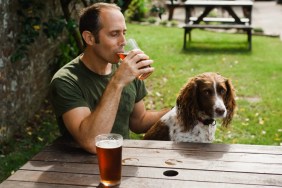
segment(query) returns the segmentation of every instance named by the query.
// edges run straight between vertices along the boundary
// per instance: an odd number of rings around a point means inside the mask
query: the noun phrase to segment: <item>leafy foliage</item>
[[[128,20],[133,21],[142,21],[142,20],[145,16],[145,15],[148,11],[146,7],[146,0],[132,0],[132,2],[130,4],[128,9],[126,10],[125,15]]]
[[[54,57],[54,65],[53,69],[56,71],[57,70],[68,62],[70,62],[73,58],[77,56],[80,50],[79,50],[77,46],[74,38],[72,35],[68,34],[68,38],[66,42],[59,45],[59,49],[60,53]]]
[[[40,32],[39,33],[41,22],[40,15],[44,7],[42,3],[43,2],[37,2],[37,3],[32,0],[18,0],[18,4],[19,3],[21,8],[17,10],[17,14],[20,18],[20,22],[19,22],[22,29],[18,37],[17,44],[18,44],[15,50],[15,52],[11,57],[11,62],[15,62],[22,59],[27,57],[28,50],[27,46],[34,42],[36,37],[38,37]]]
[[[18,34],[17,38],[17,45],[15,50],[11,57],[11,62],[16,62],[25,58],[28,58],[28,46],[35,42],[42,32],[47,36],[45,37],[55,40],[62,32],[67,23],[65,21],[63,17],[55,18],[49,18],[45,22],[43,13],[45,9],[44,2],[40,1],[32,0],[18,0],[19,5],[19,9],[17,10],[17,14],[19,18],[19,24],[22,31]]]
[[[45,9],[44,1],[28,0],[18,0],[19,7],[17,13],[19,20],[19,25],[22,31],[18,34],[17,38],[17,45],[15,50],[11,57],[11,62],[14,63],[23,59],[28,58],[28,49],[31,44],[43,33],[48,39],[55,40],[59,37],[66,28],[69,34],[72,39],[69,41],[76,42],[71,44],[78,46],[71,49],[77,50],[76,54],[83,51],[83,46],[80,35],[78,31],[78,25],[76,24],[75,17],[73,19],[71,16],[70,4],[73,3],[74,5],[78,4],[82,4],[87,7],[90,4],[98,2],[113,2],[110,0],[91,0],[87,1],[83,0],[79,1],[73,0],[60,0],[62,9],[63,11],[63,15],[50,17],[46,18],[46,17],[43,13]],[[117,0],[116,3],[125,11],[132,0]],[[61,49],[66,49],[67,45],[63,48],[61,44]],[[64,57],[66,52],[61,52]],[[144,3],[141,5],[145,7]],[[73,55],[74,53],[69,54]]]
[[[63,31],[64,27],[69,25],[69,23],[66,24],[63,18],[50,18],[48,21],[43,23],[43,31],[47,37],[48,38],[57,39],[57,38]]]

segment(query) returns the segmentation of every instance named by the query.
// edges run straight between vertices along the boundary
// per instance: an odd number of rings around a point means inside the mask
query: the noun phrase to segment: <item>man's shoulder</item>
[[[79,57],[78,57],[74,59],[73,60],[66,64],[57,71],[54,75],[52,79],[52,81],[56,79],[60,79],[71,78],[77,74],[80,70],[79,61]]]

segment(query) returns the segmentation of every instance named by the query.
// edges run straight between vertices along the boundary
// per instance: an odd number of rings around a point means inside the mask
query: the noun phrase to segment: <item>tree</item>
[[[68,0],[60,0],[61,10],[62,8],[63,15],[56,17],[48,18],[46,21],[43,14],[42,16],[40,10],[44,9],[44,1],[30,0],[18,0],[19,6],[20,7],[17,12],[20,19],[20,23],[22,26],[22,32],[18,36],[18,44],[15,51],[11,57],[11,61],[14,62],[27,58],[28,52],[28,46],[35,41],[36,37],[38,37],[41,31],[50,39],[56,40],[59,35],[61,35],[65,28],[69,34],[69,38],[73,39],[76,51],[78,52],[71,52],[73,53],[81,53],[84,48],[79,31],[77,25],[77,15],[71,13],[78,7],[85,7],[97,2],[101,2],[114,3],[121,7],[122,12],[125,12],[128,8],[132,0]],[[76,55],[78,54],[71,54]]]

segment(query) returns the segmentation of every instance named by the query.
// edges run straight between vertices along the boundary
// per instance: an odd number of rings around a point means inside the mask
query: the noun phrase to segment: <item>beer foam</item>
[[[103,140],[96,143],[96,145],[97,147],[109,149],[116,148],[122,146],[122,141],[118,140]]]

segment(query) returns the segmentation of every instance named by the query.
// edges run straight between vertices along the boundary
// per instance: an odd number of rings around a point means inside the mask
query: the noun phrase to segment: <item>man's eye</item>
[[[119,34],[116,32],[112,32],[111,35],[113,36],[117,36]]]

